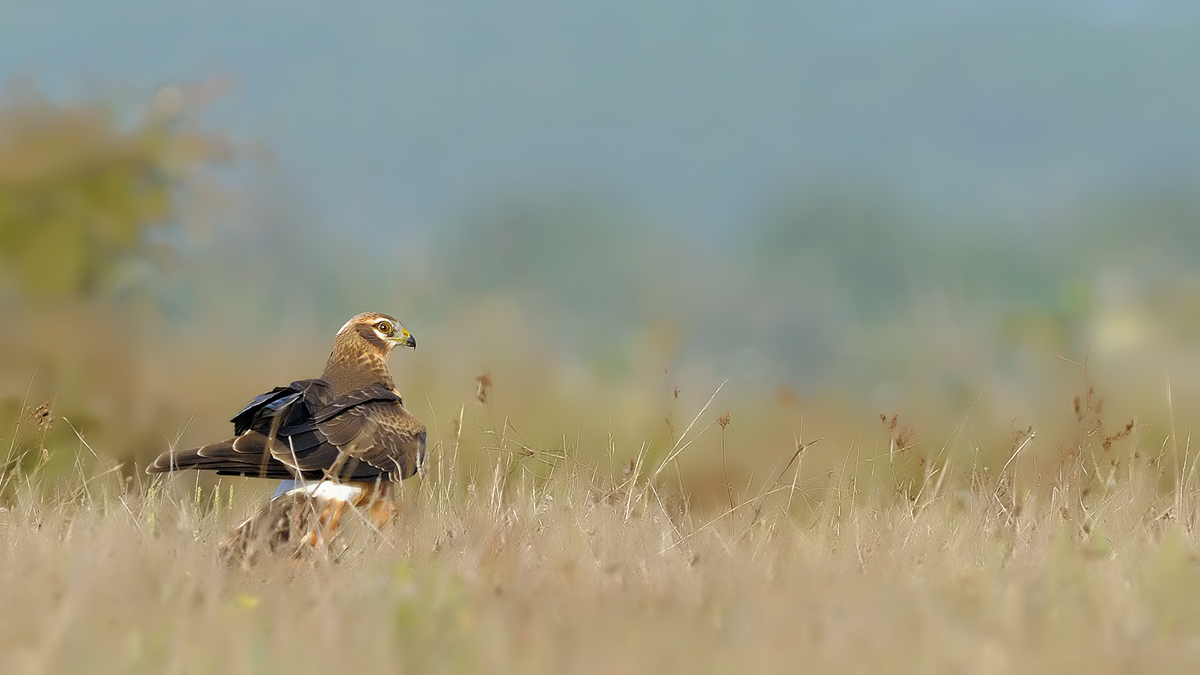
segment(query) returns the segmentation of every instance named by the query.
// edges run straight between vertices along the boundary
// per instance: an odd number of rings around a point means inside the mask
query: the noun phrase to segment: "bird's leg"
[[[398,510],[394,501],[383,496],[379,496],[369,505],[368,512],[368,517],[370,521],[376,529],[382,531],[392,520]]]
[[[313,548],[331,542],[336,535],[342,519],[347,508],[364,510],[368,521],[377,532],[382,532],[396,513],[396,506],[392,497],[392,486],[390,482],[378,481],[371,483],[359,482],[336,484],[327,481],[319,484],[310,493],[314,499],[319,499],[324,506],[301,539],[303,543]]]
[[[365,506],[365,513],[369,522],[378,533],[382,533],[383,529],[388,526],[398,510],[393,495],[394,486],[391,482],[377,481],[372,483],[363,483],[363,499],[355,506]]]
[[[330,500],[319,516],[316,523],[310,528],[304,539],[305,543],[314,548],[323,543],[327,543],[333,539],[340,521],[348,502],[341,500]]]
[[[330,515],[328,524],[326,528],[331,541],[336,532],[343,514],[348,505],[348,502],[340,500],[335,502],[332,508],[332,514]]]

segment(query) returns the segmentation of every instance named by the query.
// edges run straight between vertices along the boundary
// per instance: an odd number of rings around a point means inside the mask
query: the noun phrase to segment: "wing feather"
[[[151,473],[190,468],[214,470],[218,473],[273,478],[336,478],[344,480],[401,480],[413,475],[424,457],[426,428],[404,408],[401,396],[385,386],[364,387],[333,399],[327,382],[320,380],[301,380],[258,396],[232,419],[237,437],[189,451],[163,453],[148,469]]]
[[[403,479],[413,475],[423,458],[425,447],[425,428],[397,401],[371,401],[351,408],[318,424],[319,430],[345,453],[358,459],[377,470]]]

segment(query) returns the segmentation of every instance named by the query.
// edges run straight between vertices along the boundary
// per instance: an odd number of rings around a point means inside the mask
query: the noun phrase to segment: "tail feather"
[[[192,469],[214,471],[220,475],[231,475],[275,479],[291,479],[300,478],[311,480],[324,478],[324,471],[299,472],[273,458],[265,449],[258,453],[248,452],[243,448],[235,447],[235,442],[244,441],[244,436],[184,451],[168,451],[158,456],[146,469],[150,474]]]
[[[220,466],[233,463],[228,455],[232,454],[232,439],[223,442],[184,451],[176,451],[172,450],[161,454],[147,468],[147,473],[162,473],[176,470],[189,469],[211,469]]]

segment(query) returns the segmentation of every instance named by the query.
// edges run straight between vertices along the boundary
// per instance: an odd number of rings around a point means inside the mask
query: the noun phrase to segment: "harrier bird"
[[[259,544],[275,550],[282,545],[317,544],[327,532],[332,535],[346,507],[366,507],[372,521],[380,527],[391,517],[393,484],[414,475],[425,455],[426,427],[407,411],[388,370],[388,357],[397,345],[415,348],[415,338],[396,319],[380,313],[362,313],[352,318],[339,330],[321,378],[300,380],[256,397],[232,419],[235,437],[191,450],[163,452],[146,470],[152,474],[184,469],[213,470],[219,474],[285,479],[271,504],[241,525],[222,545],[222,550],[242,558]],[[314,504],[324,505],[319,516]]]

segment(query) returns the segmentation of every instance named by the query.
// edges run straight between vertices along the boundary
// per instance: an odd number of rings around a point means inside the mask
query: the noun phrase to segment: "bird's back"
[[[328,478],[344,481],[396,481],[413,476],[424,457],[426,428],[407,411],[390,375],[386,359],[396,345],[415,347],[415,340],[394,318],[370,312],[352,318],[338,333],[321,379],[299,380],[256,397],[232,419],[235,437],[188,451],[163,453],[148,469],[151,473],[191,468],[215,471],[219,474],[285,479],[298,478],[309,480]]]

